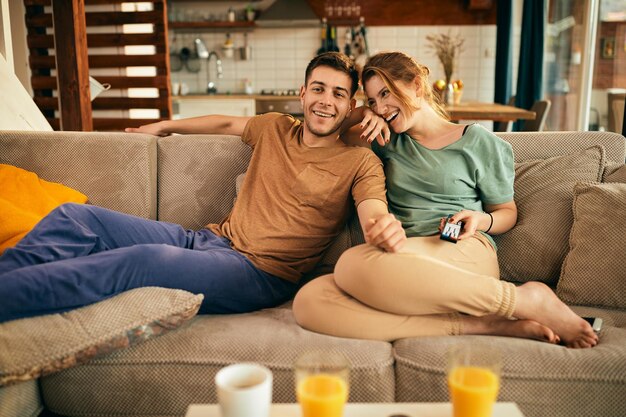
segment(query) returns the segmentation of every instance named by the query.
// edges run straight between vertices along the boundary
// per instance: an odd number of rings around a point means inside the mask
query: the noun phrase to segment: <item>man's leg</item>
[[[22,267],[88,255],[108,250],[140,244],[161,243],[184,248],[192,247],[194,234],[178,225],[150,220],[125,214],[95,206],[69,203],[59,206],[38,223],[15,247],[7,249],[0,259],[0,274]]]
[[[17,269],[0,275],[0,322],[20,318],[65,311],[103,300],[124,291],[137,287],[154,286],[187,290],[193,293],[201,293],[205,296],[200,313],[235,313],[246,312],[274,306],[286,301],[296,293],[297,285],[257,270],[247,258],[228,247],[224,247],[223,239],[217,238],[221,242],[206,250],[193,250],[164,245],[147,244],[109,250],[87,256],[66,259]]]

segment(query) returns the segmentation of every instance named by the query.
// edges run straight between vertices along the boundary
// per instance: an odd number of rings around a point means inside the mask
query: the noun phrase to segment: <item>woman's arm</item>
[[[449,222],[457,223],[459,221],[464,221],[463,230],[458,239],[460,240],[470,237],[477,231],[483,231],[493,235],[502,234],[513,228],[517,220],[517,208],[514,200],[506,203],[491,205],[485,205],[485,212],[474,211],[470,210],[463,210],[453,215]],[[443,223],[446,219],[442,219],[441,227],[443,227]]]

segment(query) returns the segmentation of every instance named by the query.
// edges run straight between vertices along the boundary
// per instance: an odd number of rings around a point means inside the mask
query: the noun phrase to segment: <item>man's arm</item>
[[[383,201],[376,199],[368,199],[362,201],[357,208],[360,223],[367,243],[371,244],[389,252],[398,252],[406,242],[406,234],[400,222],[392,214],[388,212],[387,206]]]
[[[350,145],[361,146],[368,146],[374,139],[382,146],[389,142],[390,136],[390,130],[387,124],[383,118],[375,114],[372,110],[365,106],[361,106],[352,110],[346,120],[342,123],[340,131],[340,136],[343,142]]]
[[[125,131],[129,133],[142,133],[151,134],[157,136],[166,136],[173,133],[188,134],[221,134],[242,136],[246,125],[252,117],[246,117],[219,115],[209,115],[197,117],[175,120],[167,120],[141,126],[138,128],[126,128]]]

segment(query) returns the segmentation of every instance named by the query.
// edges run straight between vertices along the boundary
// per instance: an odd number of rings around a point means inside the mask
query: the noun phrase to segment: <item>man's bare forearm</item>
[[[170,120],[162,121],[142,126],[138,128],[129,128],[125,131],[132,133],[145,133],[160,136],[164,136],[175,133],[184,134],[224,134],[241,136],[250,117],[229,116],[221,115],[208,115],[198,117],[175,120]]]

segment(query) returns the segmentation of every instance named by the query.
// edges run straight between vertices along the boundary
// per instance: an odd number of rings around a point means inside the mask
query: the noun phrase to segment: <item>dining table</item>
[[[536,116],[535,112],[513,106],[495,103],[491,103],[472,101],[468,101],[457,104],[444,105],[445,110],[449,113],[451,120],[457,121],[460,120],[482,120],[502,122],[513,122],[517,120],[534,120]]]

